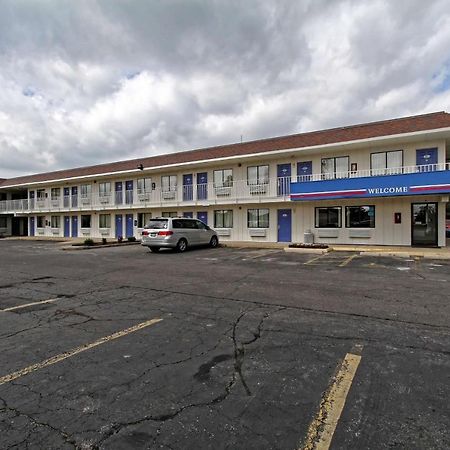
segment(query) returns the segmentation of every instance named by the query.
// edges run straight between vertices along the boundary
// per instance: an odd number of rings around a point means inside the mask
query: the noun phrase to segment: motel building
[[[221,241],[280,242],[341,244],[388,245],[446,247],[446,223],[450,218],[449,202],[450,190],[450,114],[438,112],[429,114],[201,149],[6,179],[0,179],[0,235],[9,236],[96,238],[140,237],[143,227],[151,217],[185,216],[198,218],[218,231]]]

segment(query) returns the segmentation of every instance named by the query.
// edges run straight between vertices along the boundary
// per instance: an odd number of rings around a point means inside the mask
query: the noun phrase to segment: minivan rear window
[[[166,229],[168,226],[168,220],[166,219],[153,219],[152,221],[151,219],[145,228],[156,229]]]

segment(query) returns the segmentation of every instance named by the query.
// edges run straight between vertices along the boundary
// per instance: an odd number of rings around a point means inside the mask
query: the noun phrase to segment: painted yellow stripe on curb
[[[358,256],[356,255],[351,255],[340,264],[339,263],[339,267],[344,267],[348,264],[355,258]]]
[[[26,375],[38,370],[57,363],[105,343],[124,336],[150,326],[163,320],[158,318],[149,320],[113,334],[99,339],[91,343],[83,345],[71,350],[49,358],[39,363],[37,363],[7,375],[0,378],[0,385],[7,383]]]
[[[0,314],[2,312],[6,312],[13,311],[15,310],[33,306],[43,304],[50,303],[54,302],[58,300],[58,298],[52,298],[54,299],[49,299],[47,300],[29,303],[8,308],[0,310]]]
[[[348,393],[361,359],[360,355],[347,353],[336,374],[331,385],[322,398],[319,409],[314,419],[310,424],[305,442],[301,449],[304,450],[328,450],[330,446],[337,425],[344,407]]]

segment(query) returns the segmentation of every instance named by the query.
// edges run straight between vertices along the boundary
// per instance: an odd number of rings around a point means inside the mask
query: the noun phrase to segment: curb
[[[63,247],[59,250],[66,251],[70,251],[89,250],[102,248],[121,247],[133,245],[140,245],[140,242],[126,242],[124,243],[120,243],[104,244],[89,246],[73,246]]]
[[[324,254],[329,252],[332,250],[329,248],[324,249],[312,248],[293,248],[287,247],[283,249],[283,250],[288,253],[294,253],[315,254]]]

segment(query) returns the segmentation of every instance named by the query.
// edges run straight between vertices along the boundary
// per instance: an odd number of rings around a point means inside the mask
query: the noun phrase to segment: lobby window
[[[81,228],[91,228],[91,215],[81,215]]]
[[[60,216],[51,216],[51,228],[59,228],[60,226]]]
[[[341,207],[315,207],[315,228],[341,228]]]
[[[346,207],[346,228],[375,228],[375,206],[371,205],[365,206],[350,206]]]
[[[109,214],[100,214],[99,217],[99,228],[110,228],[111,226],[111,215]]]
[[[233,226],[233,211],[231,210],[215,210],[214,213],[214,227],[217,228],[232,228]]]
[[[80,194],[81,198],[90,198],[92,190],[92,186],[89,184],[85,185],[81,185],[80,188]]]
[[[44,228],[45,226],[45,216],[37,216],[36,221],[36,227],[39,228]]]
[[[52,188],[51,191],[51,199],[54,200],[58,200],[60,198],[61,190],[60,188]]]
[[[152,217],[152,214],[150,213],[138,213],[138,228],[142,228],[147,225]]]
[[[259,166],[251,166],[247,168],[247,181],[248,185],[263,185],[269,183],[269,165],[261,165]]]
[[[173,175],[169,176],[162,176],[161,179],[161,186],[162,192],[172,192],[177,190],[177,176]]]
[[[111,193],[111,183],[109,182],[101,182],[103,183],[99,183],[99,193],[100,197],[109,197]]]
[[[321,168],[322,178],[326,179],[341,178],[347,178],[349,169],[349,157],[347,156],[340,157],[322,158],[321,163]]]
[[[152,185],[151,178],[141,178],[137,180],[137,190],[138,194],[141,194],[150,193],[152,189]],[[169,182],[170,184],[170,179]]]
[[[248,209],[247,214],[247,224],[248,228],[269,228],[269,209]]]
[[[403,171],[403,150],[396,150],[392,151],[371,153],[371,175],[375,176],[380,175],[386,175],[402,173]]]

